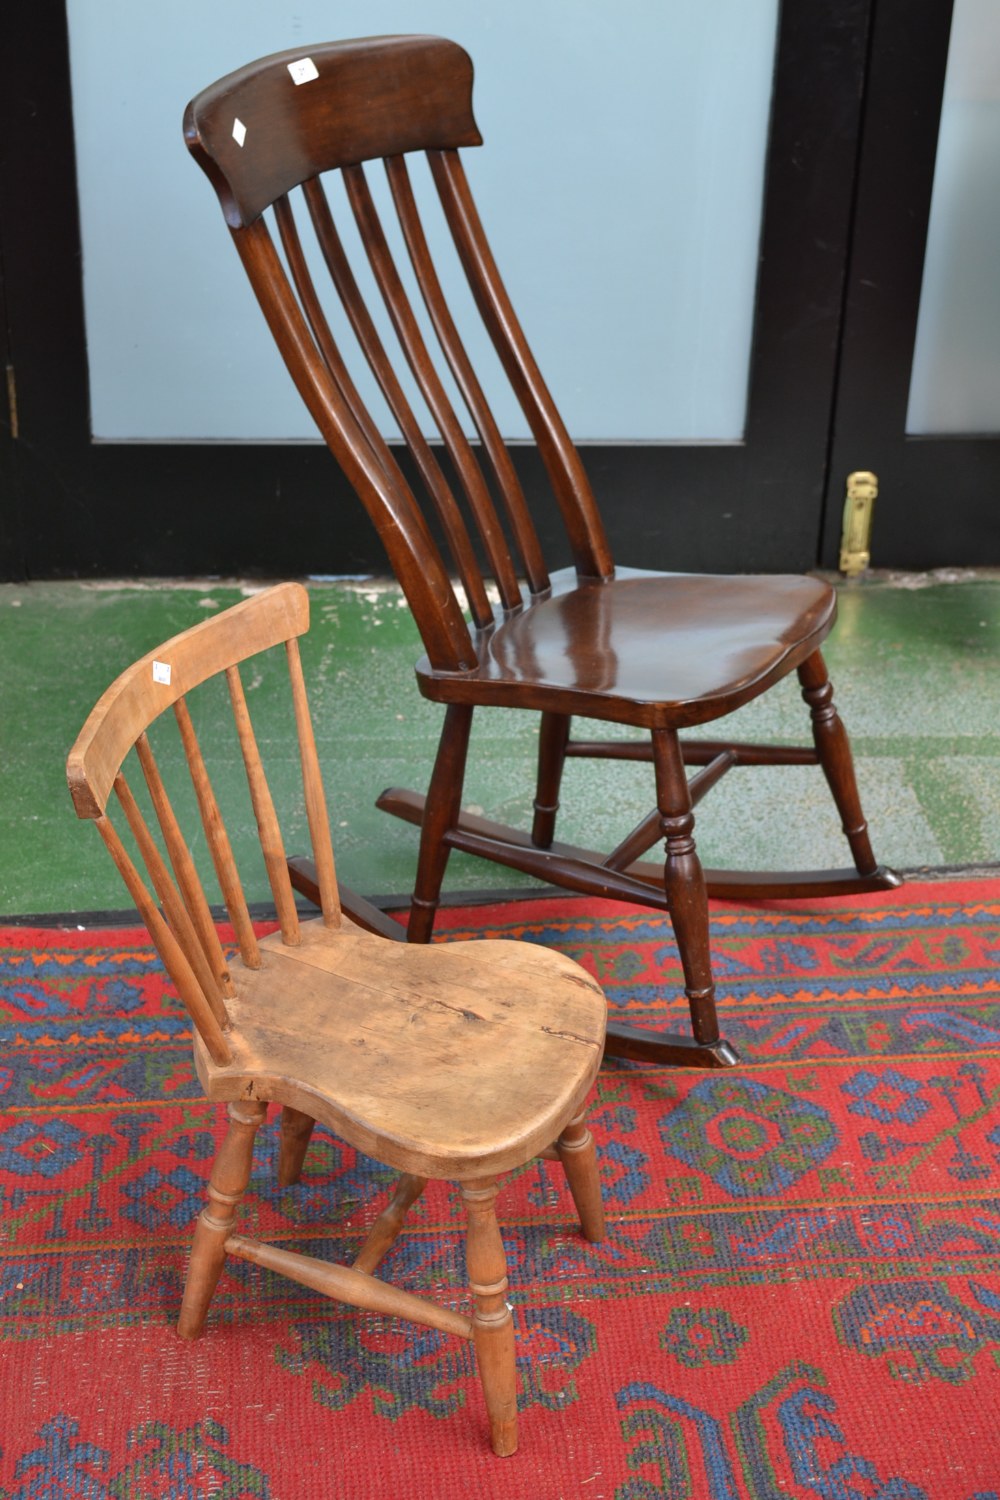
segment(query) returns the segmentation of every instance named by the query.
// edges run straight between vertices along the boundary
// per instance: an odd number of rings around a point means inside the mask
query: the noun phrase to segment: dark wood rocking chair
[[[282,584],[186,631],[130,666],[99,700],[68,757],[68,778],[78,816],[94,820],[195,1026],[194,1063],[208,1099],[229,1102],[229,1129],[212,1168],[207,1205],[197,1224],[178,1326],[182,1338],[199,1336],[226,1257],[248,1260],[349,1305],[404,1318],[474,1341],[495,1452],[505,1456],[516,1449],[515,1353],[505,1257],[494,1208],[498,1176],[540,1155],[561,1161],[587,1238],[600,1241],[605,1226],[594,1145],[581,1113],[601,1060],[606,1010],[600,987],[570,959],[534,944],[483,940],[412,948],[363,931],[341,912],[323,790],[298,647],[308,624],[308,595],[299,584]],[[250,1178],[254,1139],[271,1103],[282,1105],[279,1183],[297,1182],[316,1119],[359,1150],[402,1172],[393,1199],[376,1220],[352,1266],[336,1265],[235,1234],[235,1215]],[[238,664],[284,644],[322,916],[301,922],[296,908],[279,824],[253,727]],[[468,1212],[467,1267],[474,1305],[471,1317],[389,1284],[373,1275],[430,1177],[459,1182]],[[281,930],[258,940],[188,700],[210,678],[225,675],[252,809]],[[240,952],[228,960],[146,730],[172,707],[207,843]],[[161,836],[156,840],[121,767],[133,746]],[[111,816],[112,799],[123,816],[156,895],[150,891]]]
[[[857,791],[850,749],[819,648],[835,621],[835,590],[814,577],[684,575],[615,568],[588,479],[526,343],[488,246],[460,160],[459,148],[482,144],[471,110],[472,64],[462,48],[441,38],[400,36],[329,44],[267,57],[215,83],[188,105],[184,138],[220,198],[234,242],[287,367],[326,441],[369,512],[414,614],[427,653],[416,668],[420,692],[447,708],[428,793],[388,789],[377,805],[422,828],[409,940],[429,940],[449,851],[464,850],[575,891],[639,902],[669,912],[680,951],[694,1037],[609,1026],[608,1052],[633,1058],[709,1067],[730,1065],[736,1054],[718,1032],[709,944],[707,895],[747,899],[874,891],[900,883],[873,855]],[[732,766],[819,764],[829,782],[853,858],[853,868],[779,874],[702,870],[693,838],[695,804]],[[455,323],[429,250],[405,157],[423,151],[477,306],[533,433],[561,513],[573,566],[549,572],[521,485]],[[530,834],[462,811],[461,796],[473,709],[479,704],[531,709],[542,714],[534,818]],[[563,763],[573,755],[653,761],[656,808],[608,855],[556,842],[554,832]],[[351,378],[311,274],[289,196],[298,186],[324,263],[355,337],[404,436],[429,502],[430,524]],[[679,731],[716,721],[796,671],[812,716],[811,746],[775,746],[679,738]],[[404,360],[443,440],[446,464],[425,438],[354,277],[320,177],[338,171]],[[381,158],[414,275],[438,343],[480,441],[472,445],[446,392],[383,229],[362,164]],[[572,715],[644,728],[643,742],[573,740]],[[309,869],[297,863],[293,877],[301,891],[315,891]],[[664,866],[641,858],[660,839],[666,840]],[[272,207],[284,260],[263,217]]]

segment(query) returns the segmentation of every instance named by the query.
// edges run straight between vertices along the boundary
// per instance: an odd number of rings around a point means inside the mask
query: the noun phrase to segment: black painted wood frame
[[[880,478],[871,549],[873,565],[921,569],[953,564],[1000,565],[1000,436],[906,436],[905,425],[950,33],[952,0],[878,0],[872,33],[861,144],[822,556],[825,566],[836,567],[845,476],[853,469],[872,469]]]
[[[0,248],[7,290],[9,357],[16,371],[19,434],[0,436],[3,494],[0,512],[0,576],[10,579],[97,576],[231,574],[282,576],[378,571],[385,565],[369,523],[325,449],[311,445],[93,442],[90,432],[65,0],[4,7],[6,40],[0,51]],[[819,562],[829,442],[871,13],[877,0],[787,0],[781,8],[746,434],[742,444],[586,445],[583,451],[621,561],[654,566],[715,570],[804,569]],[[514,450],[532,497],[544,489],[537,457],[528,445]],[[553,506],[539,497],[544,526],[557,532]],[[277,502],[286,524],[274,526]]]

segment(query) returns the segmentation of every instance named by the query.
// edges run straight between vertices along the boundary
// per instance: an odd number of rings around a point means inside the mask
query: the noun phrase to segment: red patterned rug
[[[469,1350],[441,1334],[351,1314],[240,1262],[225,1273],[204,1338],[188,1347],[172,1334],[188,1239],[221,1125],[194,1081],[186,1027],[143,932],[4,929],[0,935],[0,1329],[0,1500],[34,1497],[271,1500],[396,1497],[628,1500],[997,1500],[1000,1495],[1000,985],[1000,884],[940,882],[875,897],[714,909],[713,932],[725,1028],[745,1062],[723,1074],[606,1063],[592,1113],[612,1230],[602,1246],[582,1242],[558,1171],[545,1162],[525,1168],[500,1195],[515,1301],[521,1376],[522,1450],[509,1461],[491,1457]],[[613,1011],[639,1023],[679,1019],[677,955],[660,915],[570,897],[443,913],[442,931],[524,937],[568,950],[603,981]],[[282,1192],[274,1186],[274,1131],[262,1131],[244,1223],[270,1240],[344,1257],[374,1216],[390,1174],[318,1131],[302,1185]],[[419,1202],[385,1272],[415,1290],[438,1293],[462,1278],[460,1214],[446,1185]]]

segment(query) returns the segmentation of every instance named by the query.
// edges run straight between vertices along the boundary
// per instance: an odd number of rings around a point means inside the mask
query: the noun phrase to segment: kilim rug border
[[[46,1497],[267,1497],[272,1500],[383,1496],[620,1500],[1000,1500],[1000,881],[914,883],[881,896],[712,908],[723,1027],[744,1058],[738,1070],[709,1074],[607,1062],[592,1110],[612,1231],[600,1247],[581,1241],[558,1169],[535,1162],[510,1179],[500,1198],[518,1336],[523,1446],[509,1461],[490,1455],[470,1353],[444,1336],[346,1312],[245,1264],[226,1270],[204,1338],[186,1347],[171,1332],[190,1234],[221,1124],[196,1091],[186,1023],[141,929],[0,928],[0,1500]],[[680,1024],[679,964],[664,917],[617,904],[551,897],[441,913],[440,931],[456,938],[505,935],[558,945],[601,979],[613,1012],[635,1024]],[[391,1174],[318,1131],[302,1185],[282,1192],[274,1186],[274,1130],[263,1131],[244,1221],[249,1233],[346,1257],[378,1210]],[[394,1281],[462,1306],[461,1216],[449,1185],[432,1185],[384,1269]]]

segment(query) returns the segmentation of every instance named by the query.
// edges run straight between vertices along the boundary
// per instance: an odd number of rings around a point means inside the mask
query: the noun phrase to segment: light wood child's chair
[[[195,1027],[194,1062],[208,1099],[228,1101],[229,1129],[212,1169],[207,1205],[197,1223],[178,1327],[181,1338],[199,1336],[226,1256],[251,1261],[347,1304],[409,1319],[474,1341],[495,1453],[506,1456],[516,1449],[515,1355],[505,1258],[494,1209],[497,1176],[541,1155],[562,1161],[586,1238],[601,1240],[604,1227],[594,1145],[581,1113],[601,1060],[607,1008],[599,986],[570,959],[532,944],[482,940],[421,947],[386,941],[341,915],[329,830],[297,640],[308,629],[308,595],[300,585],[283,583],[185,631],[130,666],[99,700],[68,758],[68,779],[78,815],[95,821]],[[285,1186],[298,1180],[314,1121],[403,1175],[350,1268],[274,1247],[235,1233],[236,1210],[250,1178],[254,1138],[272,1102],[282,1106],[279,1181]],[[238,664],[283,643],[287,657],[311,844],[322,895],[322,917],[302,921],[296,911],[279,825],[250,717]],[[281,930],[258,939],[186,699],[195,688],[225,673],[262,852]],[[430,1177],[458,1181],[468,1210],[467,1269],[474,1303],[471,1317],[391,1286],[373,1274]],[[227,957],[146,732],[166,709],[173,708],[206,840],[238,943],[238,955]],[[133,746],[160,831],[165,857],[121,768]],[[151,892],[107,811],[112,791],[153,886]]]

